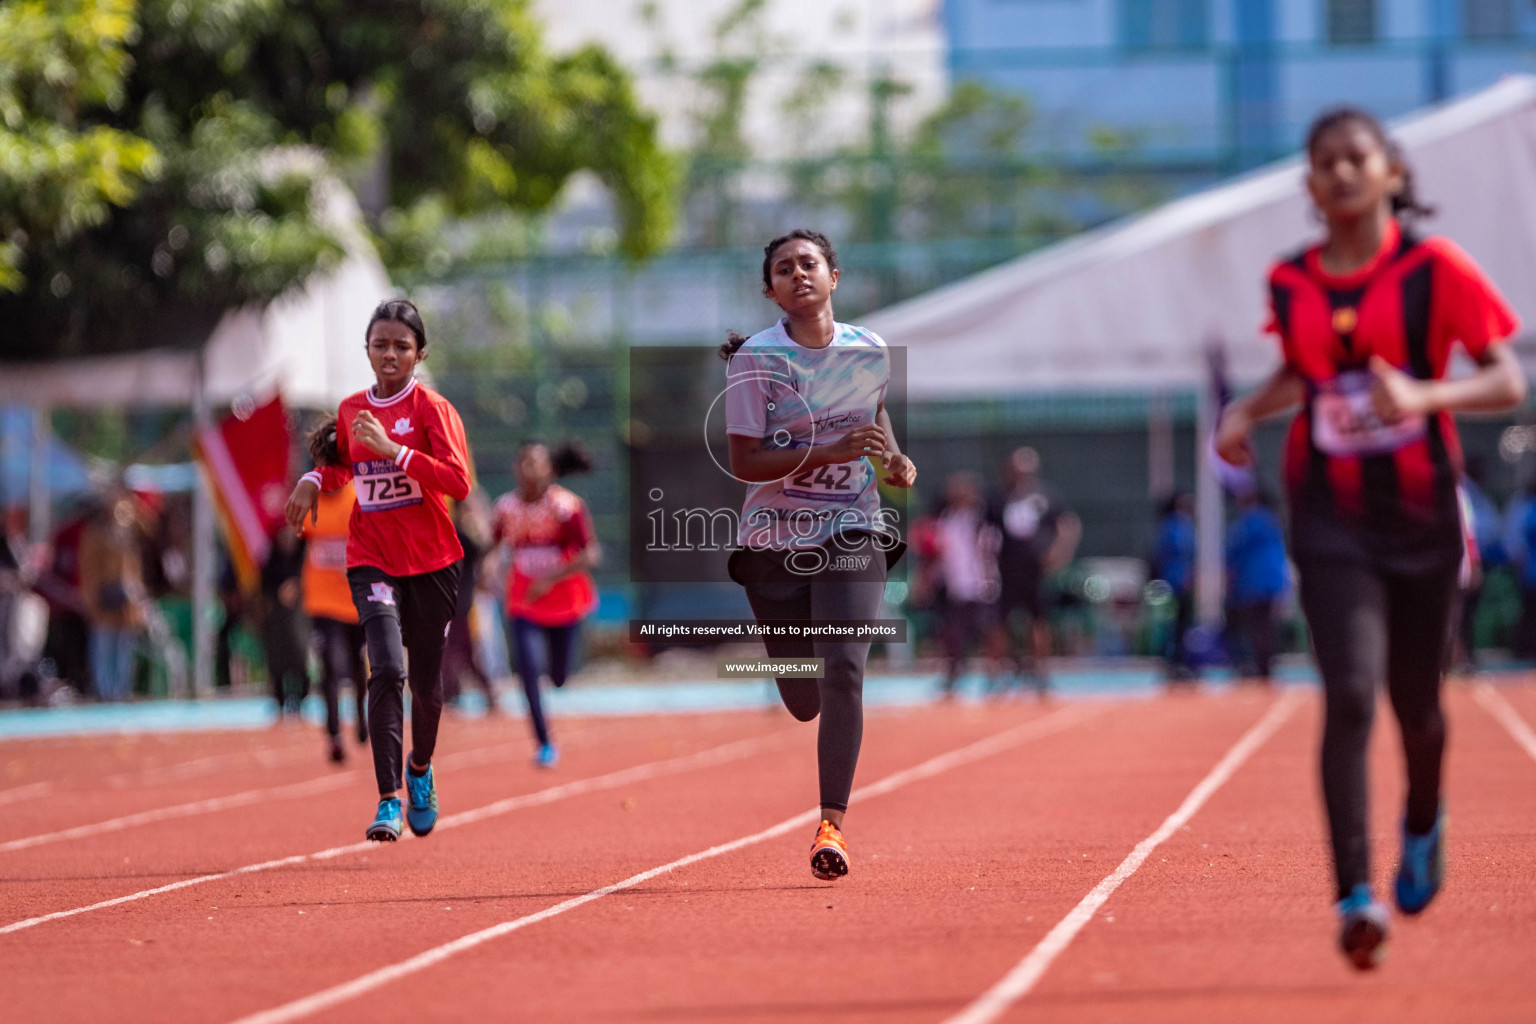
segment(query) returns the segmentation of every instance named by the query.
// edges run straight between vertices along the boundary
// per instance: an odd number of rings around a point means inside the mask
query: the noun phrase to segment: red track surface
[[[1050,713],[1062,714],[1016,744],[857,802],[849,817],[853,875],[829,886],[808,875],[809,826],[686,866],[498,937],[298,1020],[765,1021],[946,1021],[991,988],[1175,809],[1274,702],[1266,692],[1071,705],[1065,713],[1024,701],[871,713],[859,775],[861,786]],[[561,722],[564,760],[555,773],[532,770],[522,722],[446,722],[439,763],[444,814],[745,740],[708,763],[681,763],[443,830],[435,836],[225,877],[0,935],[6,981],[0,1017],[20,1021],[229,1021],[300,1000],[501,922],[520,918],[709,847],[757,833],[804,810],[814,797],[814,727],[795,725],[783,713]],[[1331,896],[1314,764],[1319,712],[1311,694],[1212,798],[1126,881],[1003,1019],[1066,1021],[1527,1021],[1536,1019],[1536,761],[1465,687],[1449,692],[1453,731],[1447,783],[1453,837],[1449,888],[1422,920],[1397,921],[1389,965],[1371,977],[1354,974],[1333,950]],[[50,783],[48,792],[3,805],[0,844],[144,812],[348,773],[333,786],[0,852],[0,926],[250,864],[355,844],[373,807],[365,758],[337,770],[320,764],[320,737],[298,726],[264,733],[10,743],[0,759],[8,787]],[[1377,876],[1387,891],[1401,788],[1395,732],[1383,707],[1374,764]],[[1528,723],[1536,723],[1536,685],[1498,689]]]

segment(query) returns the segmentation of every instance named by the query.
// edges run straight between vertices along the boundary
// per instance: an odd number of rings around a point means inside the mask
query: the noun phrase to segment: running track
[[[535,772],[521,721],[446,721],[439,762],[445,824],[435,836],[381,847],[356,842],[373,802],[366,760],[328,767],[315,730],[10,741],[0,756],[0,943],[6,1021],[712,1021],[1135,1022],[1528,1021],[1536,1018],[1536,733],[1536,683],[1518,679],[1451,687],[1451,872],[1448,890],[1422,920],[1398,922],[1387,968],[1359,977],[1333,951],[1328,872],[1313,764],[1319,717],[1315,691],[1236,691],[1139,699],[944,705],[871,712],[849,828],[854,874],[837,884],[815,883],[808,870],[815,730],[772,712],[565,721],[560,769]],[[1377,877],[1389,879],[1400,785],[1395,731],[1383,716],[1373,757]]]

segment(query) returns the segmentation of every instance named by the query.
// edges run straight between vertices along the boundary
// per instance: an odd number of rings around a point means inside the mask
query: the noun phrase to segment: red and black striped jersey
[[[1318,246],[1278,263],[1270,272],[1271,328],[1280,338],[1286,363],[1306,382],[1306,403],[1293,422],[1286,446],[1285,477],[1290,500],[1293,553],[1390,560],[1409,567],[1461,556],[1461,539],[1455,484],[1461,471],[1461,453],[1454,422],[1448,411],[1384,423],[1371,411],[1369,359],[1375,354],[1420,380],[1444,377],[1455,343],[1476,360],[1515,331],[1518,319],[1498,291],[1464,251],[1441,236],[1421,239],[1401,230],[1393,221],[1377,255],[1358,271],[1338,276],[1323,269]]]

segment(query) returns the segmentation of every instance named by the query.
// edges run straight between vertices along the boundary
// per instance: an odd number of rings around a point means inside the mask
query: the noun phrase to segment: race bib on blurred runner
[[[1351,457],[1391,453],[1423,437],[1426,430],[1426,419],[1420,414],[1406,416],[1390,423],[1381,419],[1374,410],[1371,400],[1372,374],[1364,370],[1351,370],[1320,386],[1312,404],[1314,441],[1319,449],[1330,456]]]
[[[556,545],[530,545],[517,548],[513,557],[513,563],[518,573],[531,578],[540,578],[550,574],[560,568],[564,561],[562,550]]]
[[[344,572],[346,568],[347,537],[325,537],[310,540],[308,550],[311,564],[318,569]]]
[[[413,480],[393,460],[370,460],[354,463],[354,479],[356,496],[359,507],[365,514],[421,504],[423,497],[419,485]]]

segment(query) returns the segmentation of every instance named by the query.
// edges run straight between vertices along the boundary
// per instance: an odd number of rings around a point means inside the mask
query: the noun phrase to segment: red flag
[[[254,589],[269,550],[271,540],[284,521],[284,506],[288,493],[291,438],[287,413],[279,395],[254,409],[236,404],[235,411],[215,425],[198,432],[193,448],[210,488],[237,575],[243,589]]]

